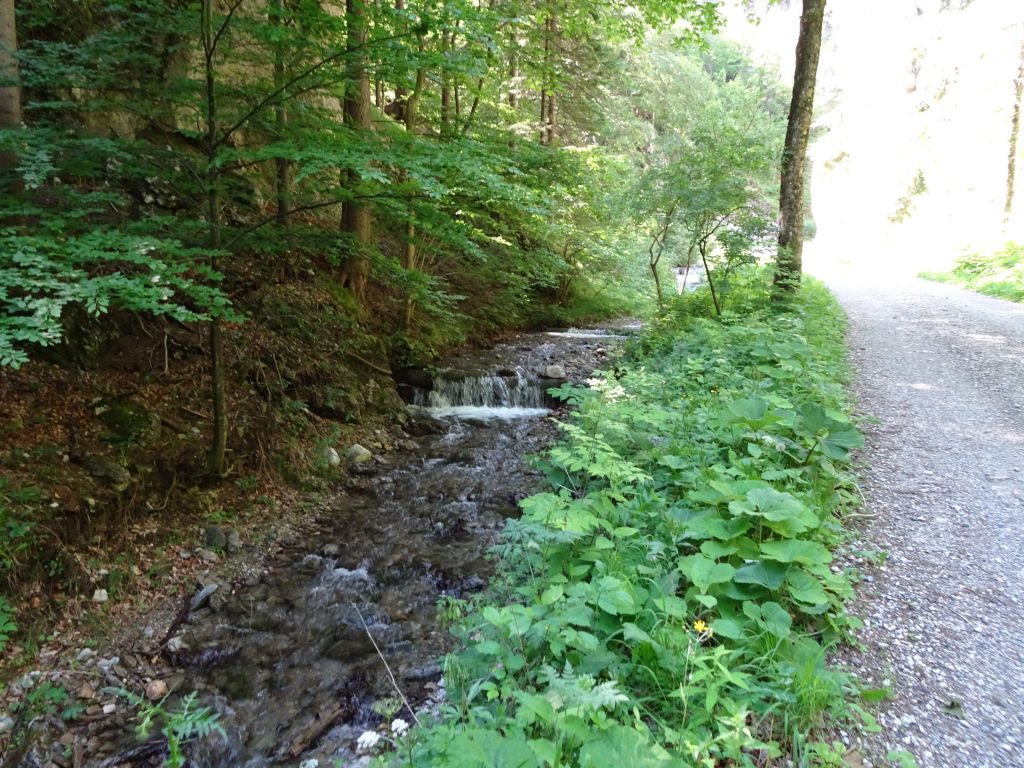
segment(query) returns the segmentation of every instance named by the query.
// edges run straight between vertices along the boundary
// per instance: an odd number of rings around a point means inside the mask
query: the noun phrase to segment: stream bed
[[[485,588],[492,566],[486,555],[509,517],[516,515],[518,501],[538,488],[538,476],[522,459],[551,442],[556,430],[549,417],[554,403],[545,391],[562,377],[578,382],[606,363],[630,327],[522,335],[490,349],[473,351],[448,361],[440,371],[399,386],[411,409],[402,448],[353,467],[345,491],[334,497],[301,540],[290,544],[257,584],[213,593],[168,644],[183,660],[186,684],[218,710],[228,738],[211,738],[194,750],[194,764],[203,768],[353,765],[357,736],[382,722],[373,703],[396,697],[384,659],[414,709],[428,709],[444,700],[441,659],[453,642],[438,622],[437,603],[442,596],[464,597]],[[397,715],[411,721],[408,710]]]

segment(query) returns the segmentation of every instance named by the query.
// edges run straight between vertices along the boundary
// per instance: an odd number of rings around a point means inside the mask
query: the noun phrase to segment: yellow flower
[[[699,619],[694,622],[693,628],[696,633],[702,634],[711,630],[707,623],[701,619]]]

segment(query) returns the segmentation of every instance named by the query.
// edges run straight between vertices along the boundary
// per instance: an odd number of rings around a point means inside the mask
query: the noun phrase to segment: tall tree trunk
[[[394,119],[401,123],[406,123],[406,105],[409,97],[409,93],[403,82],[406,73],[403,72],[398,79],[400,81],[395,85]],[[395,0],[395,9],[400,13],[406,10],[406,0]]]
[[[549,75],[548,104],[546,117],[547,121],[545,129],[546,133],[546,145],[551,146],[557,142],[557,95],[556,80],[554,72],[554,53],[558,43],[558,16],[551,15],[548,19],[549,60],[548,65]]]
[[[514,26],[509,33],[510,56],[509,63],[509,73],[510,83],[508,93],[508,103],[511,108],[517,109],[519,105],[520,67],[519,47]]]
[[[277,157],[275,163],[276,225],[285,227],[288,218],[290,205],[290,164],[286,157]],[[274,46],[273,76],[275,93],[284,87],[286,80],[284,45],[278,41]],[[280,101],[275,107],[275,124],[277,141],[282,141],[287,131],[288,117],[285,95],[282,92]],[[271,24],[280,27],[285,26],[283,0],[271,0],[269,11]]]
[[[1015,95],[1012,115],[1008,157],[1006,188],[1006,195],[1004,209],[1004,222],[1008,222],[1012,213],[1015,188],[1016,161],[1018,150],[1018,142],[1020,129],[1022,102],[1024,98],[1024,39],[1022,41],[1019,59],[1019,64],[1017,76],[1015,80]]]
[[[10,128],[18,126],[22,121],[20,89],[17,83],[19,72],[18,62],[15,55],[17,51],[17,39],[14,0],[0,0],[0,80],[12,81],[16,84],[0,87],[0,128]],[[11,171],[17,166],[17,157],[12,153],[0,153],[0,173]]]
[[[455,37],[455,32],[442,32],[442,48],[444,61],[441,73],[441,122],[440,133],[443,138],[454,136],[453,108],[454,104],[453,77],[447,60],[454,49]]]
[[[541,145],[546,145],[548,141],[548,99],[551,63],[551,47],[552,43],[550,35],[550,17],[545,19],[544,26],[544,37],[542,68],[542,87],[540,96],[539,139]]]
[[[218,121],[216,91],[216,44],[217,36],[214,30],[213,15],[214,0],[202,0],[202,31],[204,52],[206,128],[205,144],[208,238],[210,250],[217,251],[221,248],[221,235],[218,158]],[[210,322],[209,330],[211,377],[211,391],[213,411],[213,433],[207,463],[208,473],[215,478],[222,478],[226,473],[226,446],[228,429],[225,392],[226,384],[223,337],[220,317],[215,317]]]
[[[557,142],[557,95],[553,90],[548,97],[547,124],[546,130],[547,136],[547,146],[554,146]]]
[[[804,0],[796,53],[795,76],[782,161],[778,247],[774,280],[774,292],[777,297],[794,291],[799,287],[802,271],[803,229],[803,203],[805,160],[813,114],[813,102],[826,0]]]
[[[370,104],[371,93],[368,69],[368,59],[365,48],[368,36],[368,19],[365,0],[346,0],[347,48],[350,53],[349,63],[354,75],[346,91],[344,102],[344,118],[347,125],[358,130],[371,130]],[[373,236],[372,219],[369,209],[362,203],[354,200],[343,204],[341,230],[354,236],[356,250],[343,268],[342,281],[362,304],[370,269],[367,252]],[[347,184],[354,189],[358,183],[358,174],[350,170]]]
[[[543,86],[540,96],[539,135],[539,141],[541,145],[546,145],[547,109],[547,88]]]
[[[544,43],[542,73],[542,87],[540,101],[540,128],[539,135],[541,144],[551,146],[555,138],[557,109],[556,98],[556,79],[554,71],[554,58],[558,25],[557,17],[550,13],[544,23]]]
[[[418,112],[418,105],[427,81],[425,68],[421,67],[417,70],[414,89],[407,103],[405,113],[405,125],[408,133],[414,134],[417,128]],[[405,240],[402,258],[403,269],[410,270],[418,269],[418,257],[416,243],[417,229],[413,211],[410,205],[406,225]],[[407,332],[411,329],[415,310],[415,302],[411,296],[406,301],[403,323]]]

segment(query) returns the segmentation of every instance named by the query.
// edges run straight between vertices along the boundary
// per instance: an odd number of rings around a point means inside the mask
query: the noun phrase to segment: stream
[[[414,709],[429,710],[444,699],[441,657],[452,648],[452,639],[438,623],[437,602],[442,596],[463,597],[485,588],[492,567],[486,555],[519,501],[538,487],[538,474],[527,467],[522,457],[543,448],[555,435],[547,387],[558,386],[558,374],[577,382],[604,365],[630,327],[527,334],[489,349],[473,351],[450,360],[434,376],[413,376],[398,386],[410,410],[405,447],[353,468],[345,492],[335,497],[301,542],[291,543],[275,565],[255,585],[222,591],[196,610],[169,645],[190,659],[185,683],[219,711],[228,738],[209,738],[194,750],[195,764],[204,768],[351,765],[358,735],[382,722],[373,703],[396,696],[382,656]],[[408,710],[396,715],[412,722]]]

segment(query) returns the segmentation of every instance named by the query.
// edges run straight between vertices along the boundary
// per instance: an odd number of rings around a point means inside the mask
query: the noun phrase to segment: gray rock
[[[543,377],[551,379],[558,379],[563,380],[567,378],[566,372],[563,366],[559,365],[548,365],[542,369],[541,373]]]
[[[227,532],[226,550],[230,553],[236,553],[241,551],[243,545],[240,535],[237,531],[232,529]]]
[[[335,544],[326,544],[320,550],[322,555],[326,557],[335,557],[339,555],[340,551],[339,545]]]
[[[364,464],[373,460],[373,454],[367,449],[359,444],[353,444],[346,452],[345,456],[348,461],[357,464]]]
[[[214,582],[207,584],[198,592],[194,596],[190,602],[190,611],[195,611],[204,606],[209,600],[213,593],[218,590],[220,585]]]
[[[109,598],[107,590],[103,589],[96,589],[93,594],[92,601],[98,603],[102,603],[107,602]]]
[[[338,467],[341,463],[341,458],[336,449],[330,446],[326,446],[323,451],[322,457],[325,464],[329,467]]]
[[[210,525],[205,530],[203,536],[203,543],[208,549],[215,550],[223,550],[227,544],[227,534],[224,528],[218,525]]]
[[[106,457],[87,455],[81,458],[80,462],[82,466],[89,474],[111,486],[116,491],[124,491],[131,482],[132,477],[128,470],[113,460]]]
[[[207,549],[197,549],[195,555],[204,562],[213,563],[219,562],[220,558],[215,552]]]
[[[15,721],[9,715],[4,717],[0,718],[0,735],[10,733],[15,728]]]

